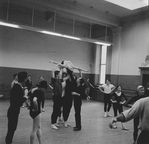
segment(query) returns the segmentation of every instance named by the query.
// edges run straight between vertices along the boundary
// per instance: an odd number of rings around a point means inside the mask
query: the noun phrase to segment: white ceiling
[[[145,11],[148,11],[148,0],[65,0],[63,1],[73,2],[77,2],[75,3],[80,4],[95,9],[112,14],[119,17],[123,17],[134,14]],[[125,8],[123,7],[127,6],[127,8]],[[114,4],[114,3],[118,3],[119,4]],[[140,5],[141,8],[138,8]],[[133,9],[135,10],[129,10],[132,9]],[[112,1],[110,2],[107,1]],[[128,9],[129,7],[130,9]],[[136,8],[138,9],[134,9]]]

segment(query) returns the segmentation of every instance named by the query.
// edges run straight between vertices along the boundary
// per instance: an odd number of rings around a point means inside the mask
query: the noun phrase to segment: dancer
[[[122,111],[123,113],[123,105],[126,103],[127,99],[123,92],[121,91],[122,89],[120,85],[118,87],[117,85],[116,92],[113,94],[112,95],[111,100],[113,104],[114,117],[118,116],[117,115],[117,111],[119,111],[119,115]],[[122,128],[123,130],[127,130],[129,129],[125,127],[123,123],[121,123],[122,124]],[[113,128],[117,128],[116,123],[115,124],[113,127]]]
[[[63,115],[63,100],[64,102],[63,98],[65,95],[66,79],[67,80],[68,79],[67,75],[67,71],[64,72],[63,70],[62,77],[62,83],[61,81],[62,87],[62,96],[60,101],[61,101],[60,111],[58,116],[57,123],[58,124],[59,123],[63,123],[64,122]]]
[[[30,74],[29,76],[28,74],[27,79],[25,83],[26,88],[27,86],[28,92],[28,100],[24,102],[23,106],[22,107],[22,108],[27,107],[29,110],[30,105],[30,101],[29,100],[30,96],[29,95],[32,88],[32,78]]]
[[[37,88],[38,86],[41,81],[45,81],[45,80],[44,76],[40,75],[42,76],[39,76],[39,82],[36,84]],[[42,112],[45,112],[44,105],[45,101],[45,97],[44,100],[42,103]]]
[[[43,90],[46,89],[47,89],[47,82],[45,81],[41,81],[38,86],[38,87],[32,89],[30,101],[31,101],[30,111],[30,115],[33,120],[33,125],[32,130],[30,136],[30,144],[34,144],[35,137],[37,136],[37,137],[39,144],[43,143],[42,142],[42,138],[41,123],[41,116],[42,108],[42,104],[44,100],[44,94]]]
[[[61,66],[65,68],[62,69],[62,72],[67,72],[67,76],[65,90],[65,94],[63,98],[63,111],[64,125],[66,128],[71,125],[67,122],[69,116],[72,105],[72,99],[73,99],[72,95],[71,91],[72,92],[74,86],[75,80],[73,76],[73,70],[76,69],[80,69],[82,71],[86,71],[86,70],[79,68],[75,66],[69,61],[65,61],[67,60],[61,62]],[[59,63],[54,61],[50,61],[50,62],[55,64],[59,64]]]
[[[25,86],[25,81],[27,77],[27,73],[25,72],[19,72],[18,75],[18,83],[14,83],[16,84],[12,87],[10,94],[10,106],[7,112],[8,124],[8,129],[7,134],[5,140],[6,144],[12,144],[13,137],[16,130],[17,129],[18,119],[20,111],[20,107],[22,106],[23,102],[24,102],[28,99],[27,95],[27,91],[24,91],[23,87]]]
[[[146,97],[145,92],[145,90],[143,86],[141,85],[140,84],[137,88],[137,96],[136,96],[131,99],[130,98],[130,102],[129,100],[127,104],[130,108],[132,105],[133,104],[138,100],[142,98],[145,98]],[[140,120],[139,116],[136,116],[133,121],[134,128],[133,135],[134,144],[135,144],[138,136],[138,134],[139,128],[138,130],[139,122],[139,118]]]
[[[111,81],[112,80],[108,79],[106,80],[106,84],[104,84],[98,87],[99,90],[104,93],[104,110],[105,114],[104,117],[108,117],[111,116],[109,113],[111,107],[111,103],[110,99],[111,97],[111,93],[114,91],[115,87],[112,83],[111,85]]]
[[[140,120],[140,122],[138,128],[138,129],[142,131],[141,132],[137,139],[136,144],[149,144],[149,122],[148,118],[149,114],[149,97],[145,97],[147,98],[142,98],[135,102],[130,109],[126,110],[117,116],[111,119],[111,123],[110,121],[109,126],[111,128],[113,128],[113,123],[118,122],[125,122],[129,121],[134,118],[138,116],[139,116]]]
[[[67,128],[69,126],[71,125],[67,122],[68,120],[68,119],[72,106],[73,97],[72,94],[73,89],[76,83],[75,76],[73,74],[73,69],[77,69],[77,67],[73,66],[73,64],[69,61],[63,61],[60,63],[66,67],[64,69],[63,67],[63,72],[66,72],[67,74],[67,78],[65,80],[65,92],[63,98],[63,112],[64,126]]]
[[[46,80],[43,78],[45,77],[41,75],[40,77],[39,75],[39,82],[35,85],[38,86],[41,81]]]
[[[32,79],[31,75],[28,75],[27,79],[25,83],[26,88],[27,86],[28,91],[30,91],[32,87]]]
[[[13,87],[15,83],[18,83],[18,74],[14,74],[13,77],[14,79],[11,83],[11,89]]]
[[[72,93],[74,86],[76,83],[75,78],[74,80],[73,72],[67,68],[67,77],[65,89],[65,94],[63,98],[63,111],[64,125],[66,128],[71,125],[67,122],[68,120],[69,115],[72,107],[72,103],[73,99]]]
[[[90,89],[92,88],[96,88],[90,83],[89,79],[87,79],[86,88],[85,89],[85,93],[87,97],[87,100],[91,100],[93,98],[89,95],[90,93]]]
[[[57,124],[57,119],[59,115],[61,107],[61,103],[62,91],[62,83],[61,85],[62,77],[62,69],[59,70],[61,71],[57,71],[56,69],[61,67],[58,67],[61,65],[57,64],[54,68],[52,72],[52,78],[53,92],[54,94],[52,98],[53,100],[53,111],[51,115],[51,128],[55,129],[56,130],[58,129]]]
[[[64,67],[72,71],[75,69],[77,70],[80,69],[82,71],[88,72],[90,70],[86,70],[82,68],[80,68],[78,67],[73,65],[71,61],[69,61],[65,60],[61,62],[62,66],[66,66]],[[61,63],[51,60],[48,62],[55,64],[59,64]]]
[[[82,84],[84,83],[84,79],[82,78],[82,74],[80,70],[79,69],[80,76],[77,80],[76,83],[76,87],[75,87],[73,92],[72,93],[73,97],[74,95],[74,104],[75,116],[75,120],[76,126],[72,129],[75,131],[80,131],[82,127],[81,124],[81,112],[82,98],[84,93],[84,89]]]

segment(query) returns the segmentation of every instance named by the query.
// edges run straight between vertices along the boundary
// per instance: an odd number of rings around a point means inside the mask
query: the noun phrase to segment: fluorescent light
[[[10,27],[16,28],[20,28],[19,25],[13,24],[2,22],[0,20],[0,25]]]
[[[39,31],[42,33],[52,35],[57,36],[61,36],[63,35],[58,33],[47,31]]]
[[[62,37],[67,38],[73,39],[76,40],[81,40],[81,38],[70,36],[66,35],[62,35]]]
[[[100,42],[93,42],[96,44],[108,46],[112,45],[111,44]]]
[[[38,31],[45,34],[47,34],[57,36],[71,39],[78,40],[82,40],[80,38],[71,36],[65,35],[58,33],[47,31]]]
[[[101,45],[110,46],[111,44],[104,42],[106,43],[98,41],[97,42],[94,40],[86,38],[82,38],[71,36],[58,33],[49,31],[43,30],[36,28],[34,28],[29,26],[25,26],[21,25],[21,26],[14,24],[3,22],[0,21],[0,25],[14,28],[19,28],[33,31],[42,33],[50,35],[57,36],[61,37],[66,38],[77,40],[80,40],[93,43]]]

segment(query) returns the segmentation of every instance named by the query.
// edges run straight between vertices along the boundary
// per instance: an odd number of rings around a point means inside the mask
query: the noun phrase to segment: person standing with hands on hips
[[[107,117],[111,116],[109,113],[111,106],[111,99],[110,101],[111,97],[111,93],[114,91],[115,87],[112,83],[111,85],[111,81],[112,80],[108,79],[106,80],[106,84],[104,84],[98,87],[99,90],[104,93],[104,113],[105,111],[104,117]]]
[[[31,104],[30,108],[30,112],[29,113],[31,117],[33,120],[33,125],[32,130],[30,136],[30,144],[34,144],[36,136],[37,136],[37,137],[39,144],[43,143],[42,142],[42,137],[41,122],[41,112],[43,112],[42,108],[42,104],[44,101],[44,89],[47,89],[47,81],[44,81],[44,80],[40,82],[38,86],[32,89],[30,97]]]

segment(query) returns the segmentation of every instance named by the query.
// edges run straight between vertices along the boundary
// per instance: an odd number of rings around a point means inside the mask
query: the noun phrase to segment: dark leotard
[[[30,115],[33,119],[37,117],[41,112],[41,104],[43,103],[44,99],[44,95],[43,91],[42,91],[38,89],[36,90],[31,94],[30,103],[31,103],[30,110]],[[38,110],[36,111],[34,111],[34,107],[33,102],[34,97],[38,98],[37,99],[38,106]]]

